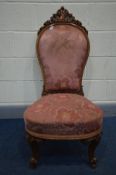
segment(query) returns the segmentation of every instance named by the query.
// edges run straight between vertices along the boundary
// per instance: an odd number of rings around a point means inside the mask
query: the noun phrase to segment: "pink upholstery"
[[[32,131],[39,133],[50,134],[82,134],[89,133],[101,128],[102,126],[103,116],[103,112],[95,105],[87,99],[84,97],[79,95],[73,94],[62,94],[58,93],[60,94],[55,94],[43,96],[40,100],[37,101],[29,107],[27,109],[24,114],[25,124],[26,124],[26,128]]]
[[[70,25],[54,25],[56,26],[52,26],[43,32],[40,38],[37,48],[41,62],[43,66],[44,75],[45,79],[45,90],[52,90],[69,89],[73,89],[80,90],[80,89],[82,78],[84,68],[88,55],[88,43],[84,33],[78,28]]]

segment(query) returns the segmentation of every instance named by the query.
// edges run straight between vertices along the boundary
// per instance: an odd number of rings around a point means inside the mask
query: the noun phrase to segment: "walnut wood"
[[[81,140],[81,141],[85,140],[89,141],[94,139],[96,136],[100,134],[102,129],[101,128],[97,130],[90,133],[82,134],[78,135],[80,134],[76,135],[77,134],[73,135],[75,134],[71,135],[63,135],[49,134],[37,133],[33,131],[30,131],[30,130],[26,128],[26,132],[30,134],[32,136],[37,139],[38,138],[46,140],[48,139],[51,140]]]
[[[84,32],[88,33],[87,29],[85,28],[79,20],[75,19],[75,17],[70,13],[69,12],[69,11],[62,6],[55,14],[53,14],[51,18],[45,22],[41,28],[39,29],[38,34],[39,35],[41,31],[42,31],[47,27],[53,24],[59,24],[64,23],[62,24],[67,23],[68,25],[68,23],[72,24],[71,23],[76,25],[80,27],[81,27],[81,28]]]
[[[38,139],[34,137],[28,133],[26,133],[27,140],[30,146],[32,153],[32,155],[29,162],[29,166],[34,169],[35,168],[37,167],[38,158],[39,148],[38,142],[40,142],[40,139]]]
[[[71,93],[80,95],[84,96],[83,88],[82,85],[80,90],[81,91],[79,91],[75,89],[68,89],[54,90],[50,90],[46,91],[44,87],[43,88],[42,96],[45,95],[50,94],[63,93]]]
[[[96,160],[95,152],[96,148],[99,143],[101,139],[101,134],[100,134],[95,137],[96,138],[91,139],[88,147],[88,152],[89,162],[92,168],[96,168],[97,158]]]
[[[90,165],[92,168],[96,168],[97,158],[96,160],[95,152],[96,148],[99,143],[101,139],[101,133],[100,131],[96,132],[97,135],[94,134],[93,136],[91,135],[87,137],[83,138],[82,137],[78,138],[78,136],[76,137],[72,136],[72,139],[71,137],[68,139],[68,136],[62,137],[64,138],[56,136],[55,137],[46,135],[45,137],[45,135],[42,137],[41,133],[38,137],[37,135],[33,136],[33,133],[28,131],[27,132],[27,139],[32,151],[32,156],[29,163],[30,167],[34,169],[35,168],[37,167],[38,158],[39,148],[38,142],[43,141],[41,140],[79,140],[83,143],[88,143],[89,141],[88,152],[88,156]]]

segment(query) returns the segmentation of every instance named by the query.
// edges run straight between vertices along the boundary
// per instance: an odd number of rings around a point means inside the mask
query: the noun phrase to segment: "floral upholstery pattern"
[[[40,37],[37,47],[37,51],[39,54],[39,58],[42,64],[43,68],[45,83],[45,90],[47,91],[51,90],[70,89],[75,89],[80,90],[82,79],[82,77],[86,61],[87,61],[88,53],[88,44],[87,39],[83,31],[76,27],[69,25],[56,25],[50,27],[46,30],[44,31]]]
[[[29,107],[27,109],[24,114],[24,118],[26,127],[29,130],[37,133],[50,134],[63,134],[61,135],[69,134],[67,135],[74,134],[84,134],[89,133],[101,128],[102,127],[103,117],[103,113],[101,109],[91,102],[86,98],[82,96],[75,94],[61,93],[57,93],[59,94],[53,94],[47,95],[42,97],[34,103]]]

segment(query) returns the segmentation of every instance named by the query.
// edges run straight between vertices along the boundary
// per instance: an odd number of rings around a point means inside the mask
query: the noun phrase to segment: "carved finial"
[[[80,26],[84,31],[88,33],[85,27],[81,25],[83,24],[78,20],[76,20],[74,16],[70,13],[69,12],[69,11],[62,6],[55,14],[53,14],[51,18],[49,19],[51,20],[46,21],[43,26],[42,26],[38,32],[38,35],[40,33],[42,29],[52,24],[65,23],[63,24],[67,23],[70,23]]]

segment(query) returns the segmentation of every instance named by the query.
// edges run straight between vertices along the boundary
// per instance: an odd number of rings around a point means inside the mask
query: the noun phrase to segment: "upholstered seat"
[[[102,128],[103,113],[100,108],[99,108],[91,102],[86,98],[82,96],[74,94],[64,94],[58,93],[60,94],[53,94],[44,96],[39,100],[34,103],[29,107],[27,109],[25,112],[24,116],[26,124],[26,128],[31,132],[35,132],[41,134],[53,134],[66,135],[64,134],[73,135],[71,134],[78,135],[82,135],[97,131],[98,130]]]

